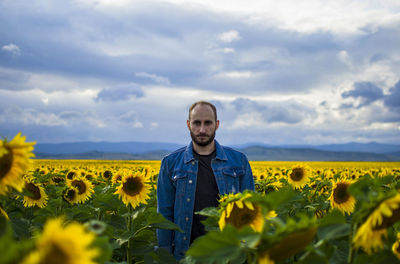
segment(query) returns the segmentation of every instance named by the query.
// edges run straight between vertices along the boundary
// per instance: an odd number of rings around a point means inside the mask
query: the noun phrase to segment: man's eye
[[[212,121],[206,121],[205,124],[206,125],[208,126],[212,124]]]
[[[198,126],[202,123],[198,121],[194,121],[193,124],[194,125]]]

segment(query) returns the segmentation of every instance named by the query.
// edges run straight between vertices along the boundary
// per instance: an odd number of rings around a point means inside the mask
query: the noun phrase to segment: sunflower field
[[[250,162],[257,190],[221,196],[218,208],[207,208],[198,213],[207,217],[204,223],[207,233],[193,242],[181,263],[400,263],[400,162]],[[0,139],[0,263],[73,263],[176,263],[175,258],[163,249],[157,247],[156,229],[181,230],[176,225],[157,213],[156,205],[157,177],[161,161],[106,161],[84,160],[34,160],[34,142],[25,142],[25,138],[18,133],[12,140]]]

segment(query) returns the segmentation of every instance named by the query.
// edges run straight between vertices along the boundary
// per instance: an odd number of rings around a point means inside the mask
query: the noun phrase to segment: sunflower
[[[94,192],[93,185],[90,181],[83,177],[78,177],[67,181],[67,185],[70,187],[74,187],[78,191],[76,194],[76,202],[80,203],[84,202],[89,199]]]
[[[113,173],[109,170],[105,170],[102,174],[102,178],[106,181],[110,180],[112,177]]]
[[[348,193],[348,188],[351,184],[351,182],[347,180],[339,180],[341,181],[334,182],[333,185],[331,194],[329,198],[331,207],[333,208],[337,208],[339,210],[343,213],[351,214],[354,210],[356,201],[354,197]]]
[[[0,142],[0,195],[4,195],[7,191],[10,186],[21,192],[24,185],[24,182],[21,176],[28,167],[31,162],[31,157],[34,157],[34,154],[32,153],[35,142],[25,142],[25,137],[22,137],[20,132],[9,142],[2,140]]]
[[[55,263],[60,264],[92,264],[97,263],[93,260],[100,254],[99,249],[91,247],[95,239],[95,234],[86,231],[83,225],[73,222],[64,227],[62,218],[56,218],[46,222],[42,235],[37,239],[35,244],[36,246],[34,251],[29,254],[23,262],[26,264],[36,264],[47,263],[51,264]]]
[[[69,171],[68,172],[66,175],[66,179],[69,180],[73,180],[74,178],[79,176],[79,172],[80,171],[73,169]]]
[[[28,195],[24,195],[24,198],[23,203],[25,207],[32,207],[36,205],[40,208],[46,207],[47,203],[48,197],[44,190],[44,189],[41,185],[33,183],[32,181],[25,181],[24,189],[29,193]]]
[[[148,195],[150,191],[150,186],[145,182],[146,180],[140,172],[136,172],[135,174],[127,174],[122,177],[121,183],[116,189],[118,190],[113,194],[118,194],[120,198],[122,198],[123,203],[128,206],[130,203],[133,208],[137,207],[141,203],[147,203],[146,200],[150,198]]]
[[[354,235],[353,241],[355,248],[363,248],[369,255],[376,250],[383,248],[384,244],[383,239],[387,237],[387,228],[396,222],[400,220],[400,194],[398,194],[393,197],[384,200],[372,211],[364,222],[357,231],[355,237]]]
[[[312,241],[316,234],[317,230],[317,226],[310,226],[308,229],[296,231],[291,233],[286,236],[278,243],[268,250],[268,254],[270,259],[277,261],[283,260],[298,253],[304,248]]]
[[[113,185],[115,185],[121,182],[121,181],[123,177],[126,173],[126,171],[121,170],[119,171],[118,171],[112,175],[112,177],[111,181]]]
[[[309,181],[309,177],[311,173],[310,168],[306,165],[304,165],[300,164],[293,167],[289,170],[287,174],[288,176],[288,181],[294,188],[298,189],[303,187]]]
[[[143,173],[146,179],[152,179],[153,171],[153,169],[149,166],[145,166],[143,169],[142,173]]]
[[[235,194],[231,194],[227,197],[223,197],[220,201],[228,201],[221,206],[222,212],[219,221],[219,226],[221,231],[228,223],[234,226],[239,229],[245,226],[250,226],[254,231],[261,232],[264,226],[265,220],[261,207],[254,203],[248,200],[253,196],[249,193],[244,194],[240,193]],[[271,217],[275,216],[272,213],[270,216]]]
[[[57,176],[53,176],[52,178],[51,176],[50,183],[56,185],[57,185],[61,183],[65,182],[65,177]]]
[[[92,173],[88,173],[84,175],[85,178],[90,181],[94,181],[96,178],[96,176]]]
[[[74,187],[69,187],[71,188],[66,189],[63,196],[64,199],[71,204],[74,204],[79,202],[78,197],[78,189]]]
[[[400,233],[397,233],[397,239],[395,243],[393,244],[392,249],[393,254],[400,260]]]

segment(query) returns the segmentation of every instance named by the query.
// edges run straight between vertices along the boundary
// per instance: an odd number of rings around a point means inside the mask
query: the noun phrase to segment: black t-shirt
[[[193,150],[194,157],[198,162],[198,170],[197,177],[195,198],[193,218],[191,236],[191,242],[198,237],[205,234],[204,225],[199,221],[205,220],[206,217],[198,215],[194,213],[200,211],[203,209],[209,207],[217,207],[218,205],[219,193],[218,188],[214,174],[211,165],[211,161],[216,155],[215,151],[208,155],[200,155]]]

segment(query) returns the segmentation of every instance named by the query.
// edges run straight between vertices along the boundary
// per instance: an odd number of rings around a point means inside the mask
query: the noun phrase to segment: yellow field
[[[329,168],[340,169],[353,168],[368,169],[391,168],[400,168],[400,162],[355,162],[351,161],[335,162],[330,162],[308,161],[304,162],[292,161],[250,161],[251,169],[274,168],[280,168],[291,167],[299,163],[304,163],[308,165],[313,169]],[[161,162],[160,160],[54,160],[34,159],[34,167],[47,166],[73,166],[86,166],[90,167],[95,166],[102,166],[106,167],[121,166],[131,167],[140,166],[150,166],[155,169],[159,170]]]
[[[230,194],[220,198],[220,206],[207,214],[210,218],[207,228],[213,230],[194,242],[188,251],[184,263],[251,263],[262,263],[268,257],[278,263],[292,263],[296,259],[300,259],[300,263],[345,263],[334,261],[345,258],[350,263],[394,263],[400,256],[400,229],[400,182],[400,162],[298,162],[276,161],[252,161],[251,165],[255,183],[255,192],[246,191],[242,193]],[[9,244],[15,253],[9,258],[14,261],[5,263],[23,263],[20,256],[27,256],[28,251],[21,249],[22,245],[28,245],[38,230],[44,230],[42,237],[46,237],[46,225],[55,216],[82,224],[81,229],[92,228],[98,235],[95,243],[102,253],[95,263],[123,263],[127,262],[143,263],[145,259],[151,259],[155,263],[176,263],[164,252],[157,250],[156,228],[172,229],[176,227],[157,213],[157,177],[162,161],[138,160],[46,160],[34,159],[22,176],[23,192],[6,187],[7,195],[0,196],[0,212],[11,224],[18,240],[10,236],[2,239],[5,246],[0,254],[4,254]],[[78,243],[60,223],[59,231],[62,243]],[[220,258],[222,253],[226,257],[223,262]],[[245,230],[241,233],[244,227],[251,227]],[[165,262],[167,256],[171,261]],[[244,262],[236,262],[239,258]]]

